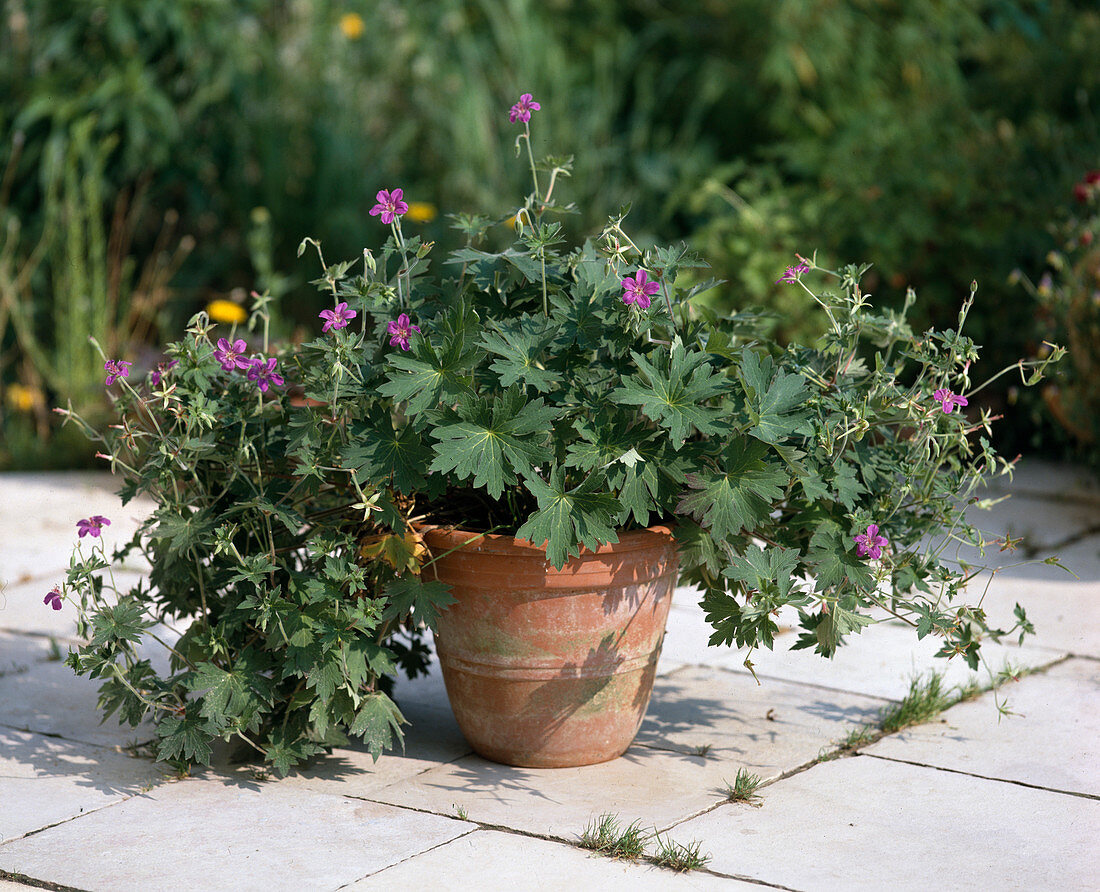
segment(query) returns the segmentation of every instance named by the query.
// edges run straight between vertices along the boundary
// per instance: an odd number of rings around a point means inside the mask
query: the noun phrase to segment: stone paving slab
[[[1040,558],[1045,558],[1048,552],[1064,541],[1100,526],[1100,503],[1073,500],[1057,501],[1046,498],[1035,498],[1013,489],[1003,499],[1001,494],[980,494],[978,498],[1002,499],[988,508],[971,507],[967,514],[968,521],[980,529],[1001,535],[1008,534],[1014,539],[1023,537],[1025,545],[1042,551]],[[1013,553],[994,549],[991,554],[1001,559],[1014,558]]]
[[[528,890],[532,892],[559,892],[564,889],[595,890],[602,892],[674,892],[693,890],[760,890],[760,886],[698,872],[678,873],[649,864],[624,862],[603,857],[559,843],[491,830],[480,830],[364,879],[348,888],[355,890],[437,889],[445,876],[451,889]]]
[[[414,704],[401,709],[410,724],[405,726],[405,746],[382,754],[377,763],[363,746],[337,747],[330,754],[313,759],[288,777],[270,781],[282,787],[297,788],[324,793],[364,798],[387,786],[404,783],[429,770],[471,754],[472,750],[462,735],[449,709],[446,713]],[[237,768],[232,774],[246,778],[251,775],[251,768]]]
[[[941,672],[948,687],[966,685],[974,681],[987,686],[990,680],[986,671],[974,672],[959,658],[945,660],[934,656],[942,644],[931,636],[919,641],[910,627],[897,623],[881,622],[863,629],[861,633],[850,635],[832,658],[826,661],[811,650],[787,650],[796,641],[793,636],[777,637],[775,650],[761,649],[753,652],[751,658],[759,678],[788,680],[894,700],[901,700],[907,692],[911,678],[933,671]],[[1049,664],[1065,654],[1029,646],[1000,645],[988,641],[981,648],[989,667],[998,672],[1008,660],[1014,667],[1035,667]],[[742,653],[730,652],[709,661],[713,665],[744,673]]]
[[[697,839],[713,856],[709,869],[793,889],[898,890],[961,889],[990,890],[1095,890],[1100,820],[1100,801],[864,756],[823,763],[762,790],[762,808],[732,803],[673,828],[676,837]]]
[[[27,672],[34,666],[48,659],[50,654],[48,640],[39,638],[8,634],[0,631],[0,687],[3,683],[3,678]],[[0,699],[0,708],[2,708],[2,699]]]
[[[31,832],[78,816],[145,791],[163,780],[168,769],[162,764],[158,765],[109,750],[54,738],[0,728],[0,843],[11,841]]]
[[[860,727],[875,720],[885,703],[880,699],[840,693],[788,682],[768,681],[760,685],[743,674],[705,667],[689,667],[657,682],[650,705],[635,744],[691,755],[705,749],[708,758],[726,761],[732,767],[731,782],[740,766],[766,780],[814,760],[826,744],[845,735],[852,727]]]
[[[204,779],[190,779],[162,787],[0,847],[0,869],[93,892],[205,890],[333,890],[477,829],[469,823],[368,802],[277,785],[248,785]]]
[[[664,828],[717,803],[727,782],[733,782],[740,767],[769,779],[818,758],[821,748],[876,715],[883,704],[881,700],[780,682],[760,687],[749,676],[717,670],[685,670],[657,680],[648,714],[636,742],[621,759],[598,765],[564,769],[529,769],[501,766],[472,755],[419,774],[409,782],[391,785],[371,793],[369,798],[441,814],[454,814],[461,806],[473,821],[573,841],[589,821],[606,811],[619,812],[627,823],[639,818],[646,827]]]
[[[942,715],[942,721],[917,726],[889,736],[862,750],[865,754],[886,757],[1067,792],[1082,793],[1100,797],[1100,662],[1079,659],[1068,661],[1004,687],[999,692],[1015,715],[999,719],[991,694],[952,707]]]
[[[1041,582],[1069,582],[1089,584],[1095,588],[1100,582],[1100,535],[1091,535],[1083,539],[1049,551],[1038,552],[1038,559],[1054,554],[1065,568],[1039,563],[1024,563],[1018,566],[1012,566],[1013,560],[1003,559],[997,562],[1005,566],[998,574],[998,578],[1026,579]],[[1014,561],[1026,561],[1027,557],[1016,555]]]
[[[108,517],[112,524],[104,529],[102,538],[107,554],[131,537],[141,521],[151,513],[155,506],[149,499],[135,499],[124,507],[115,492],[121,483],[106,472],[12,473],[0,474],[5,509],[0,515],[0,580],[10,585],[52,576],[67,569],[74,544],[81,541],[88,544],[91,539],[78,540],[76,521],[97,514]],[[134,558],[134,569],[142,569],[140,559]]]
[[[1095,472],[1086,467],[1046,461],[1033,457],[1025,457],[1018,462],[1011,481],[1006,477],[992,478],[986,492],[993,494],[1007,492],[1035,497],[1076,500],[1100,504],[1100,479]]]
[[[53,586],[64,582],[65,572],[61,570],[34,580],[0,588],[0,630],[55,637],[59,639],[75,640],[77,610],[71,603],[65,603],[60,611],[54,610],[43,603],[44,596]],[[132,571],[115,571],[113,580],[124,593],[144,578],[143,574]]]
[[[151,726],[144,724],[136,728],[118,724],[116,716],[101,723],[102,714],[97,709],[98,691],[101,681],[77,676],[64,662],[49,660],[49,640],[42,638],[5,635],[0,634],[0,665],[4,662],[4,654],[11,647],[23,660],[30,659],[36,660],[27,671],[0,676],[0,726],[47,735],[61,736],[71,741],[109,747],[122,746],[151,739],[154,735]]]
[[[971,588],[968,594],[973,599],[982,598],[982,606],[994,617],[1010,617],[1016,603],[1020,604],[1035,627],[1036,634],[1025,639],[1026,644],[1081,656],[1100,657],[1100,584],[1071,581],[1046,581],[997,577],[982,597],[981,589]]]

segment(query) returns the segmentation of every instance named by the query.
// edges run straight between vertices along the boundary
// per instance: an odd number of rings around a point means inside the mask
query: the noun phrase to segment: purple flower
[[[53,608],[53,610],[58,611],[62,609],[62,602],[61,593],[58,585],[55,585],[53,589],[44,597],[43,603]]]
[[[247,351],[247,345],[244,339],[237,339],[232,345],[226,338],[219,338],[214,354],[215,359],[220,362],[223,370],[230,371],[237,369],[249,369],[253,361],[243,356]]]
[[[391,336],[390,343],[393,346],[398,346],[404,351],[409,351],[409,341],[411,337],[412,331],[420,332],[420,327],[411,324],[409,316],[403,313],[399,315],[396,321],[392,321],[388,323],[388,332]]]
[[[170,362],[164,363],[159,363],[155,369],[150,374],[150,378],[154,387],[159,387],[163,377],[167,372],[178,364],[178,360],[171,360]]]
[[[968,402],[967,398],[960,395],[955,395],[949,389],[942,388],[936,390],[933,395],[934,399],[940,402],[944,413],[950,414],[955,406],[967,406]]]
[[[510,122],[515,123],[518,121],[526,123],[530,121],[532,111],[542,110],[540,104],[533,100],[532,94],[528,93],[524,93],[520,97],[519,101],[512,106],[510,110],[509,117]]]
[[[856,535],[854,539],[858,544],[858,555],[863,556],[868,556],[876,560],[880,558],[882,553],[882,548],[888,545],[888,538],[879,535],[879,527],[875,524],[869,524],[865,533]]]
[[[403,190],[399,188],[391,191],[383,190],[379,191],[376,196],[377,204],[368,212],[373,216],[380,216],[381,222],[387,225],[392,224],[395,218],[406,213],[408,209],[407,203],[403,201]]]
[[[111,525],[110,519],[100,515],[95,515],[90,518],[79,520],[76,525],[79,531],[79,538],[89,535],[95,538],[100,537],[102,527]]]
[[[128,377],[130,367],[133,363],[128,361],[114,360],[106,360],[104,367],[108,374],[105,380],[106,387],[112,385],[118,377]]]
[[[659,283],[652,281],[647,281],[648,277],[646,270],[639,269],[634,278],[628,277],[623,279],[621,283],[623,289],[622,300],[626,305],[635,304],[640,309],[647,309],[651,304],[651,296],[656,294],[660,289]]]
[[[277,363],[277,358],[271,358],[266,361],[261,358],[256,358],[251,361],[247,374],[248,380],[256,382],[261,392],[266,393],[272,383],[279,386],[284,384],[284,378],[274,370]]]
[[[787,267],[784,275],[775,283],[792,283],[797,281],[799,276],[810,268],[803,262],[796,266]]]
[[[338,330],[347,326],[350,320],[357,316],[357,312],[349,309],[347,302],[341,302],[336,304],[335,309],[327,309],[320,312],[319,317],[327,320],[323,326],[322,333],[327,333],[332,329]]]

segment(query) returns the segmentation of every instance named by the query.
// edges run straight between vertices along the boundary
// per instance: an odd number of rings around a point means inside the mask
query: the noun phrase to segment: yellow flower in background
[[[206,311],[211,320],[219,323],[234,324],[243,323],[247,318],[247,311],[238,304],[228,300],[217,299],[210,302],[206,307]]]
[[[418,223],[428,223],[435,219],[438,215],[438,210],[434,204],[427,202],[415,202],[408,202],[408,210],[405,215],[405,219]]]
[[[339,19],[339,28],[347,39],[352,40],[358,39],[363,35],[365,28],[365,24],[363,19],[358,13],[346,13]]]
[[[39,389],[16,383],[9,386],[6,393],[9,404],[17,411],[28,413],[32,411],[34,407],[42,402],[43,396]]]

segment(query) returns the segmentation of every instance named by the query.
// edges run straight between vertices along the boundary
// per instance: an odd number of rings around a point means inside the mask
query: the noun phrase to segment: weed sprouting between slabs
[[[749,773],[745,768],[740,768],[732,785],[727,780],[725,792],[727,800],[744,802],[758,807],[760,803],[760,797],[755,791],[762,781],[759,775]]]
[[[711,856],[700,852],[701,843],[695,840],[686,845],[676,842],[666,835],[663,839],[659,834],[655,834],[657,850],[650,860],[659,866],[681,872],[685,872],[703,867],[711,860]]]
[[[587,825],[580,838],[579,846],[610,857],[636,860],[644,855],[645,843],[648,836],[641,828],[641,821],[635,821],[623,829],[617,815],[605,813]]]

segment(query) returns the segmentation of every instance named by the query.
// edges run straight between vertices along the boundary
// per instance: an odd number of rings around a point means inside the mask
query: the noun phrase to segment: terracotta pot
[[[565,767],[597,763],[619,757],[633,741],[648,706],[678,567],[675,543],[669,527],[622,533],[619,542],[570,560],[560,571],[548,565],[543,548],[509,537],[438,528],[425,530],[425,542],[437,560],[428,572],[450,585],[457,602],[442,612],[435,638],[448,695],[460,728],[476,752],[490,760],[525,767]]]

